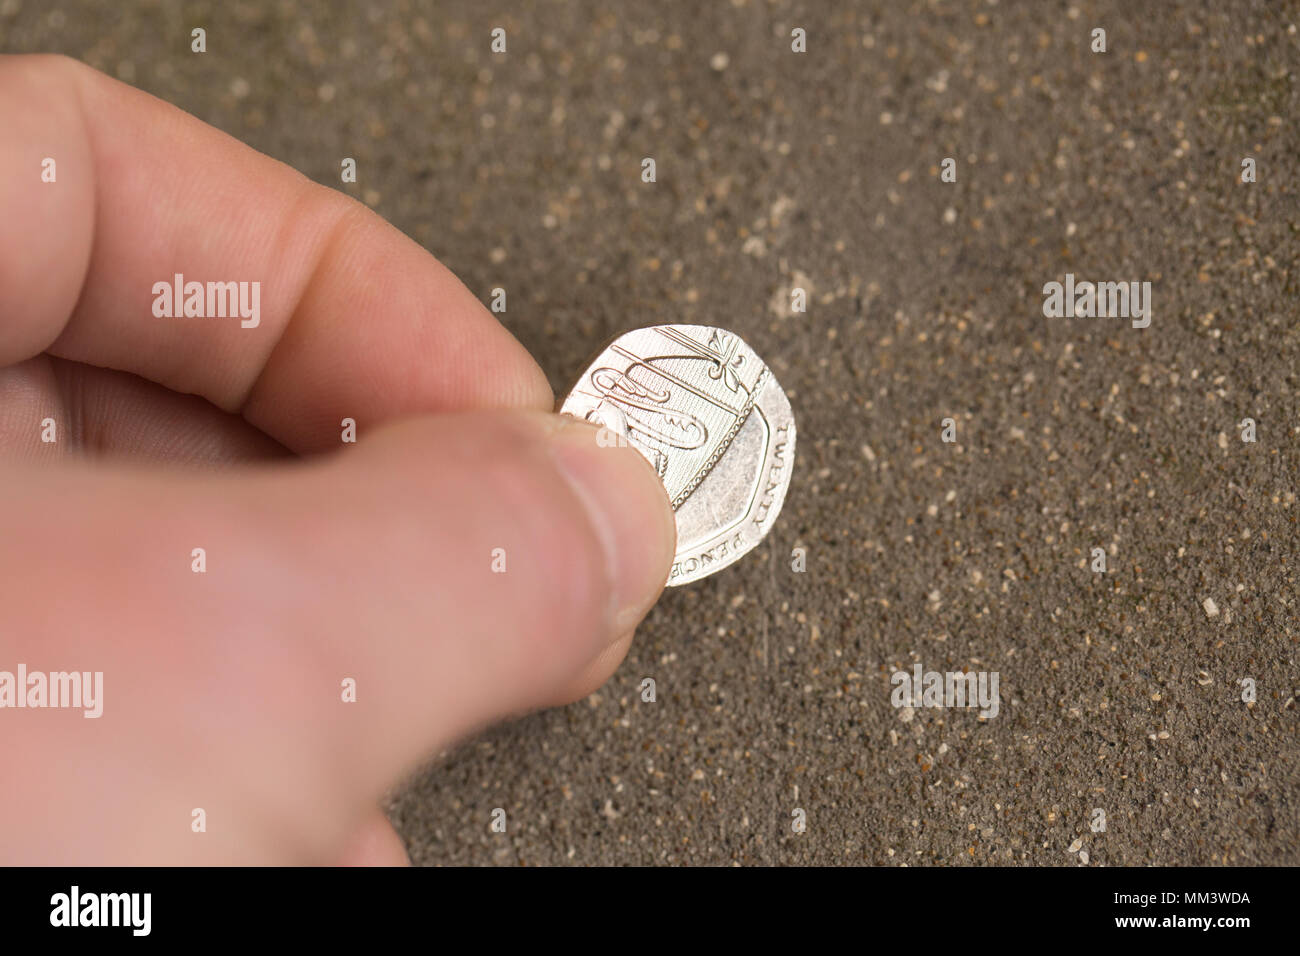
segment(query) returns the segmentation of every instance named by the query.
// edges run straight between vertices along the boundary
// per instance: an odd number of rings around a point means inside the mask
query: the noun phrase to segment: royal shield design
[[[738,337],[724,330],[698,326],[661,326],[640,330],[613,343],[575,387],[564,408],[568,411],[580,395],[587,420],[609,427],[631,443],[655,466],[676,509],[702,482],[747,419],[768,369]]]
[[[648,460],[660,476],[675,513],[677,547],[667,586],[689,584],[733,564],[758,545],[776,521],[791,479],[795,450],[795,426],[790,402],[767,367],[739,337],[727,330],[705,326],[669,325],[633,330],[610,343],[581,375],[560,410],[606,428]]]

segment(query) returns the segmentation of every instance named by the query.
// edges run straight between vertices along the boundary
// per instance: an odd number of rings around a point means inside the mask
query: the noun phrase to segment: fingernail
[[[572,419],[553,434],[552,449],[560,469],[583,502],[603,543],[615,596],[611,635],[620,635],[632,630],[664,588],[675,547],[675,519],[662,483],[649,464],[635,449],[599,439],[600,429]]]

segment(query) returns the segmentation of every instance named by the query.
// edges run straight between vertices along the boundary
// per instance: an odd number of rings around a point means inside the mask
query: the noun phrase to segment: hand
[[[541,369],[448,270],[370,211],[153,98],[62,57],[0,57],[0,445],[1,449],[0,688],[34,701],[16,671],[102,673],[101,717],[85,717],[83,707],[0,707],[0,862],[48,864],[405,862],[403,847],[376,806],[383,793],[433,753],[498,718],[583,697],[611,675],[666,579],[674,544],[673,517],[659,479],[633,449],[601,446],[592,427],[550,414],[554,400]],[[259,281],[258,319],[157,316],[154,284]],[[356,420],[357,443],[342,443],[343,418]],[[55,159],[55,182],[42,182],[45,157]]]

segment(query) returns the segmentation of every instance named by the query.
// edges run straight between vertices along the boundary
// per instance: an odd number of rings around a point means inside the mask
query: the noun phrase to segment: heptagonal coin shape
[[[694,325],[661,325],[630,331],[610,343],[581,375],[559,410],[610,430],[618,443],[633,446],[646,458],[662,480],[676,515],[677,551],[667,585],[689,584],[732,564],[754,548],[771,529],[781,509],[792,474],[796,433],[791,405],[768,366],[735,334],[720,328]]]

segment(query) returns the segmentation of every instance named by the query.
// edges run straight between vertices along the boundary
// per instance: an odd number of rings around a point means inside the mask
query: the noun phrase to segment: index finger
[[[336,445],[344,416],[364,425],[410,413],[479,407],[552,408],[552,393],[538,365],[455,276],[413,241],[356,202],[315,182],[166,103],[61,56],[0,56],[0,118],[9,146],[0,157],[0,342],[0,366],[47,351],[63,358],[135,373],[243,416],[286,446],[303,453]],[[187,301],[205,316],[184,316]],[[206,317],[209,302],[227,316]]]

